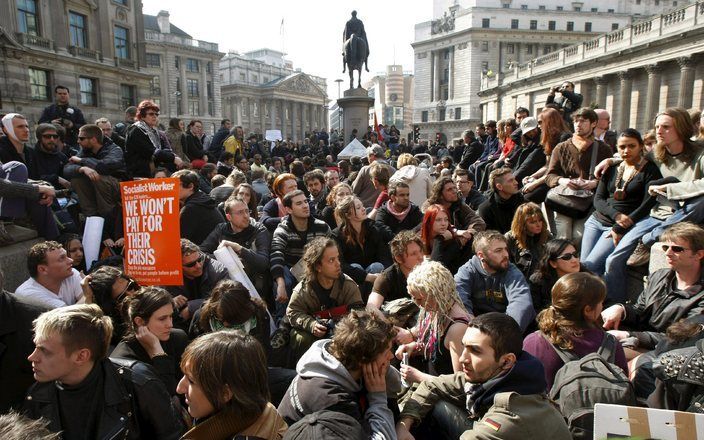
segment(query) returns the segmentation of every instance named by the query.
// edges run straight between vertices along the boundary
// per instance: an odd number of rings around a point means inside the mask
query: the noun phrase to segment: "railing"
[[[54,50],[54,46],[52,41],[46,38],[40,36],[17,32],[15,35],[19,43],[24,45],[31,46],[39,47],[48,50]]]
[[[87,48],[80,47],[74,46],[69,46],[68,51],[74,56],[90,59],[98,61],[101,61],[101,55],[100,51],[95,50]]]
[[[211,51],[218,51],[218,44],[200,40],[196,40],[171,34],[165,34],[153,31],[145,31],[145,40],[148,41],[165,42],[188,46],[195,47]]]
[[[136,63],[134,60],[123,58],[115,57],[115,62],[116,66],[129,69],[136,69]]]
[[[557,51],[514,66],[512,70],[502,72],[491,77],[483,76],[481,83],[481,90],[485,90],[527,78],[537,73],[550,72],[557,68],[580,63],[587,59],[595,58],[607,53],[618,53],[626,48],[630,48],[649,43],[665,36],[677,35],[688,30],[704,26],[704,0],[677,9],[657,16],[649,20],[637,23],[622,29],[616,30],[579,44],[567,47]]]

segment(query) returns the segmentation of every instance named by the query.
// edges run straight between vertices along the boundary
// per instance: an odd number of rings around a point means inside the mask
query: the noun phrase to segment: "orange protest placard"
[[[125,258],[124,262],[125,272],[143,285],[182,285],[182,274],[180,244],[179,203],[179,180],[175,178],[161,178],[120,183],[121,194],[123,207],[124,249]]]

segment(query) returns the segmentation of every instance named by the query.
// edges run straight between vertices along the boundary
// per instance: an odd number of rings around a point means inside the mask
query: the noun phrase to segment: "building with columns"
[[[486,117],[482,112],[478,95],[483,77],[496,77],[533,58],[558,52],[564,48],[594,38],[599,34],[623,28],[640,19],[689,2],[680,0],[630,1],[594,0],[590,2],[555,0],[433,0],[433,20],[415,25],[414,55],[415,91],[413,99],[413,123],[421,127],[421,139],[433,139],[436,132],[443,132],[448,139],[459,137],[464,129],[472,127]]]
[[[369,109],[369,126],[374,124],[374,114],[376,114],[378,123],[395,125],[404,138],[412,132],[413,104],[413,91],[414,77],[411,72],[404,72],[402,65],[388,65],[384,73],[377,74],[362,85],[368,90],[369,96],[375,98],[374,106]]]
[[[704,108],[704,8],[699,4],[693,4],[651,18],[647,20],[541,57],[516,65],[512,70],[491,78],[484,78],[480,93],[480,101],[484,119],[497,119],[511,116],[516,106],[524,106],[536,114],[544,106],[550,86],[569,80],[575,82],[575,90],[584,96],[584,104],[610,111],[613,130],[619,131],[631,127],[643,132],[652,128],[655,115],[667,107]]]
[[[328,103],[326,79],[306,74],[298,69],[294,70],[291,62],[284,58],[284,53],[269,49],[261,49],[241,54],[232,51],[220,60],[221,89],[223,116],[231,119],[234,125],[241,125],[246,133],[264,134],[268,130],[280,130],[284,139],[299,141],[308,133],[314,130],[327,129],[328,123],[327,107]]]
[[[144,15],[144,31],[145,63],[144,72],[150,74],[149,98],[159,105],[161,113],[161,121],[165,126],[169,118],[180,117],[187,123],[192,119],[198,119],[202,121],[206,133],[211,133],[220,128],[221,113],[219,61],[224,54],[218,51],[218,44],[196,40],[178,27],[170,23],[169,12],[161,10],[157,16]]]

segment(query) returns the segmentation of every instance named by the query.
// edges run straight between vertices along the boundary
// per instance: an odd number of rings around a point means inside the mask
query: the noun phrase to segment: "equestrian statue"
[[[362,21],[356,18],[357,12],[352,10],[352,18],[347,21],[343,34],[343,73],[349,68],[350,84],[350,89],[353,89],[353,74],[354,70],[358,70],[358,88],[361,88],[361,74],[363,64],[366,71],[369,72],[367,63],[369,52],[369,48],[364,26]]]

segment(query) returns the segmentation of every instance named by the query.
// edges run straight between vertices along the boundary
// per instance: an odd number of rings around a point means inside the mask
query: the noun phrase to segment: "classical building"
[[[43,109],[55,99],[53,89],[57,84],[70,88],[71,104],[81,108],[88,123],[100,117],[109,117],[114,123],[123,119],[125,107],[136,104],[139,98],[148,95],[150,76],[139,70],[145,63],[144,52],[138,44],[144,32],[141,0],[0,0],[0,109],[0,113],[19,112],[27,117],[33,130]]]
[[[704,8],[699,4],[692,4],[649,19],[616,31],[604,34],[580,44],[567,47],[558,51],[517,65],[511,70],[482,81],[480,100],[484,119],[497,119],[510,116],[517,106],[525,106],[536,114],[544,106],[549,87],[567,79],[574,82],[576,91],[584,95],[584,105],[607,109],[611,113],[612,129],[618,131],[630,127],[645,131],[653,128],[653,119],[658,112],[670,106],[704,108]]]
[[[434,138],[437,131],[449,138],[458,138],[464,129],[472,127],[483,118],[478,94],[483,76],[495,76],[537,56],[551,54],[571,45],[592,39],[599,34],[624,28],[634,21],[676,6],[679,2],[671,0],[641,0],[628,1],[594,0],[590,2],[559,0],[434,0],[433,20],[415,25],[415,40],[413,44],[415,59],[415,91],[413,99],[413,122],[421,128],[421,139]],[[679,1],[680,6],[689,2]]]
[[[229,117],[235,125],[241,125],[246,133],[252,132],[262,134],[269,130],[280,130],[283,137],[298,141],[309,131],[327,128],[327,107],[328,101],[326,79],[306,74],[298,69],[294,70],[291,62],[284,58],[284,53],[267,48],[241,54],[232,51],[220,60],[220,70],[223,117]]]
[[[218,44],[209,42],[196,40],[178,27],[170,23],[168,12],[161,10],[157,16],[144,15],[145,72],[150,75],[150,87],[148,96],[160,106],[162,124],[168,122],[169,117],[178,117],[185,120],[200,119],[203,123],[206,132],[212,132],[220,128],[221,111],[219,61],[224,54],[218,51]]]
[[[363,84],[368,91],[369,96],[375,98],[374,106],[369,109],[369,125],[373,125],[375,113],[379,124],[395,125],[404,137],[412,132],[414,75],[409,72],[404,72],[401,65],[388,65],[384,74],[378,74]]]

